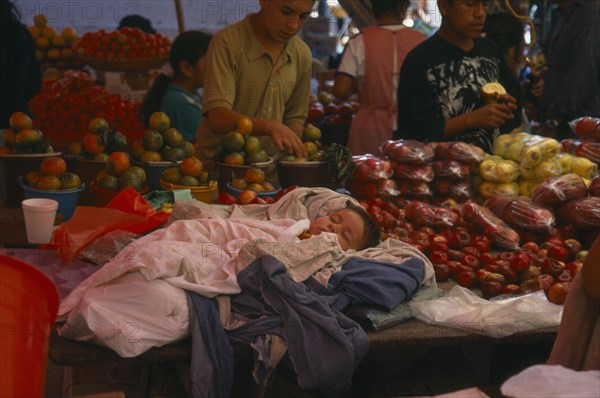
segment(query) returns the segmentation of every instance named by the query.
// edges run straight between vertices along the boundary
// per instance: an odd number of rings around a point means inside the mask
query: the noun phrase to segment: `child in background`
[[[171,126],[179,130],[187,141],[194,142],[197,128],[202,120],[201,97],[196,90],[203,87],[205,67],[205,55],[212,36],[206,33],[198,31],[186,31],[177,36],[173,42],[169,56],[169,60],[173,73],[172,78],[161,72],[146,95],[140,111],[146,126],[151,113],[161,111],[167,114],[171,121]]]

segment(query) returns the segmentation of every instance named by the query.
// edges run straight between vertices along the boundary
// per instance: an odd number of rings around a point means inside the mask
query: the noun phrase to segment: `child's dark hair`
[[[380,228],[373,220],[367,212],[363,207],[347,200],[345,209],[349,209],[355,212],[360,215],[364,222],[364,235],[363,246],[359,249],[362,250],[368,248],[377,246],[381,241],[381,232]]]
[[[178,77],[181,73],[180,66],[181,62],[186,61],[193,65],[202,57],[206,54],[212,35],[201,31],[187,31],[178,35],[173,42],[171,48],[169,56],[169,62],[173,71],[174,77]],[[161,102],[164,95],[172,78],[166,75],[161,73],[154,81],[152,86],[147,93],[140,109],[140,114],[145,125],[147,125],[150,115],[155,112],[160,110]]]
[[[151,21],[147,18],[137,14],[132,14],[126,16],[122,18],[119,24],[117,29],[119,30],[124,27],[129,27],[134,28],[136,27],[142,30],[143,32],[148,33],[155,34],[156,32],[152,25]]]
[[[373,13],[375,17],[379,17],[386,13],[397,13],[399,9],[401,14],[396,15],[400,18],[404,18],[409,4],[409,0],[371,0],[371,6]]]

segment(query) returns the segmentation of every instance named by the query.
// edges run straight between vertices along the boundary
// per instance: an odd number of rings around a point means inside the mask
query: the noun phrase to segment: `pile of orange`
[[[24,179],[26,184],[34,188],[42,190],[49,190],[72,189],[80,188],[81,184],[81,178],[76,174],[67,172],[67,166],[65,161],[59,157],[53,157],[42,160],[39,171],[31,171],[25,174]]]
[[[84,156],[89,159],[103,161],[107,160],[110,153],[123,150],[127,145],[127,140],[125,136],[117,130],[112,128],[104,118],[96,117],[89,122],[87,135],[85,134],[82,142],[72,142],[67,146],[66,153],[72,156]]]
[[[15,112],[9,116],[9,122],[10,128],[6,129],[2,131],[2,139],[3,145],[0,149],[0,154],[20,154],[43,153],[52,153],[53,149],[44,138],[44,134],[39,130],[34,128],[31,118],[23,112]]]
[[[139,162],[157,162],[161,161],[178,162],[187,157],[193,156],[195,151],[194,145],[190,141],[185,141],[183,136],[180,131],[172,127],[170,119],[164,112],[154,112],[150,117],[148,127],[144,132],[142,140],[133,143],[131,151],[132,157]]]
[[[73,27],[65,27],[59,35],[54,28],[48,25],[47,18],[42,14],[34,15],[34,25],[28,28],[34,40],[36,48],[36,56],[40,62],[42,69],[53,67],[60,69],[67,69],[76,67],[78,64],[71,47],[81,39]]]
[[[272,183],[265,180],[265,173],[262,169],[255,167],[250,167],[246,172],[243,178],[238,178],[231,181],[230,186],[241,191],[249,189],[257,192],[266,192],[275,191],[276,187]]]
[[[251,135],[253,128],[252,121],[246,117],[241,117],[236,120],[232,127],[232,131],[226,134],[223,141],[222,158],[223,164],[240,165],[266,162],[269,158],[267,152],[261,148],[260,140],[255,136]]]
[[[184,186],[199,186],[208,183],[208,173],[203,171],[203,165],[201,161],[194,156],[190,156],[183,159],[181,163],[178,167],[172,167],[165,170],[162,175],[161,178],[163,182]]]
[[[310,123],[308,123],[303,130],[302,134],[302,138],[303,144],[308,154],[307,158],[298,158],[293,155],[286,155],[281,159],[285,161],[301,162],[314,161],[318,161],[323,160],[324,156],[324,152],[322,149],[322,145],[320,141],[322,136],[320,129]]]
[[[117,151],[109,154],[106,163],[106,170],[99,172],[95,180],[95,185],[100,188],[112,191],[119,191],[129,186],[133,188],[137,191],[141,191],[145,185],[147,177],[145,170],[141,167],[137,166],[132,166],[130,160],[129,155],[125,152]]]

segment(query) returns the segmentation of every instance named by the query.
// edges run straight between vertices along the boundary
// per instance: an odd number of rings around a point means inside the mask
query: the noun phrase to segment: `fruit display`
[[[548,179],[535,188],[531,196],[533,203],[543,206],[550,207],[554,206],[569,200],[585,197],[588,189],[583,179],[575,173],[570,173],[559,177]]]
[[[106,170],[99,172],[94,182],[95,186],[101,189],[117,192],[130,186],[138,192],[142,191],[145,186],[147,177],[144,169],[138,166],[132,166],[129,155],[125,152],[121,151],[117,151],[109,154],[106,163]]]
[[[274,199],[273,199],[279,190],[278,185],[268,181],[266,181],[266,176],[264,171],[256,167],[252,167],[247,170],[245,176],[242,178],[237,178],[231,181],[228,185],[230,191],[237,200],[237,204],[264,204],[273,203]]]
[[[507,198],[498,196],[494,196],[486,200],[484,206],[492,211],[495,215],[499,217],[515,230],[522,230],[548,234],[555,225],[555,218],[553,212],[536,204],[528,197],[521,196],[519,197]]]
[[[600,142],[600,119],[587,116],[586,117],[582,117],[572,120],[569,124],[573,132],[577,134],[581,139],[593,141]]]
[[[170,39],[160,33],[146,33],[138,28],[125,27],[119,30],[107,32],[102,29],[96,32],[88,32],[83,35],[80,41],[73,46],[73,50],[76,55],[96,69],[111,70],[144,69],[148,70],[154,67],[160,67],[167,60],[171,44]],[[146,62],[132,64],[137,60]]]
[[[600,142],[586,141],[571,139],[566,139],[561,142],[563,152],[574,155],[576,157],[584,158],[590,162],[585,162],[583,163],[587,163],[591,162],[596,164],[596,165],[600,164]],[[578,166],[584,170],[586,170],[586,164],[585,164]],[[587,166],[588,168],[594,166]],[[583,174],[582,177],[586,177]]]
[[[66,27],[58,34],[54,28],[48,25],[48,19],[42,14],[34,15],[34,25],[27,28],[32,36],[35,43],[36,52],[36,56],[40,63],[41,68],[45,69],[53,67],[62,70],[81,66],[73,53],[72,46],[76,44],[81,39],[73,27]]]
[[[19,154],[50,153],[54,152],[53,148],[49,144],[49,140],[38,128],[34,128],[33,120],[29,116],[22,112],[13,112],[8,119],[10,128],[2,130],[2,146],[0,148],[0,154]]]
[[[183,136],[180,131],[172,127],[170,119],[164,112],[153,112],[149,118],[148,127],[144,132],[141,140],[137,141],[132,144],[131,152],[132,156],[135,160],[143,163],[167,161],[168,162],[178,162],[193,155],[195,151],[194,145],[190,141],[185,141]]]
[[[110,154],[117,151],[123,151],[127,149],[127,139],[122,133],[111,127],[105,119],[98,117],[90,121],[88,127],[88,131],[83,137],[83,141],[73,141],[67,147],[66,154],[76,157],[84,157],[88,159],[104,161],[107,160]]]
[[[208,184],[208,173],[203,170],[203,164],[199,159],[194,156],[191,156],[184,158],[178,166],[174,166],[167,169],[161,174],[161,181],[172,184],[189,187],[195,187]]]
[[[256,163],[262,163],[268,161],[269,157],[266,151],[262,148],[260,140],[257,136],[251,135],[253,127],[252,122],[249,118],[241,117],[232,125],[232,131],[226,134],[223,140],[223,145],[220,157],[220,162],[230,165],[248,165]]]
[[[93,77],[86,73],[78,71],[65,71],[63,80],[45,80],[40,91],[29,103],[34,123],[37,129],[42,129],[51,138],[56,147],[66,151],[67,146],[76,141],[80,141],[85,134],[89,132],[89,126],[92,119],[102,118],[112,127],[131,139],[141,136],[144,129],[136,115],[141,104],[137,102],[127,101],[109,93],[105,87],[95,86]]]
[[[317,127],[310,123],[308,123],[304,128],[302,132],[302,138],[303,144],[307,152],[307,158],[300,157],[296,157],[293,155],[286,155],[281,158],[282,161],[295,162],[302,163],[300,162],[321,161],[324,159],[324,152],[320,141],[322,137],[321,130]]]
[[[58,157],[44,159],[41,164],[39,171],[28,171],[23,177],[24,183],[33,188],[41,190],[67,190],[80,188],[82,184],[80,177],[76,174],[67,172],[67,164],[62,158]]]
[[[551,159],[556,156],[561,150],[561,146],[559,142],[553,139],[521,132],[515,132],[513,133],[500,135],[495,141],[493,151],[495,155],[518,162],[521,170],[529,171],[543,160]]]

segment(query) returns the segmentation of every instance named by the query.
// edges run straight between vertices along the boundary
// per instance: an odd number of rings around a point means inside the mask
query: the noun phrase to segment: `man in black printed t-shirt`
[[[499,82],[503,65],[499,51],[494,43],[480,36],[486,17],[487,1],[477,0],[438,0],[438,6],[442,15],[442,25],[437,33],[413,49],[407,56],[401,69],[398,93],[398,129],[394,138],[415,139],[421,141],[464,141],[478,146],[490,153],[500,127],[508,120],[513,119],[516,108],[516,99],[507,94],[501,96],[494,102],[485,104],[480,97],[480,88],[488,83]]]

